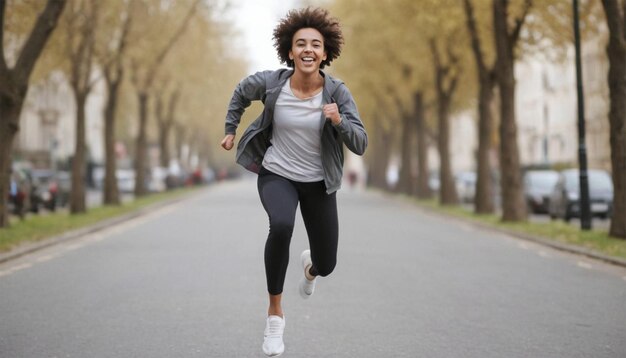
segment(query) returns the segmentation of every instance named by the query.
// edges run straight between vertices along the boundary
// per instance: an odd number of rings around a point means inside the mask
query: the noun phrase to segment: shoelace
[[[282,334],[282,325],[280,321],[276,320],[270,320],[269,323],[268,331],[265,336],[272,337],[280,337]]]

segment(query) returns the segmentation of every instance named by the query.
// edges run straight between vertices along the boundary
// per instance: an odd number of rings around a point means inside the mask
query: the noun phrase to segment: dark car
[[[32,183],[31,194],[31,206],[30,210],[33,212],[38,212],[42,208],[52,211],[56,210],[58,186],[55,176],[55,172],[47,169],[33,169],[30,173]]]
[[[529,170],[524,175],[524,194],[528,209],[533,213],[548,213],[550,198],[550,196],[559,178],[559,172],[552,170]]]
[[[58,206],[63,206],[67,203],[70,189],[68,173],[46,169],[35,169],[30,172],[33,185],[31,192],[31,211],[38,212],[42,207],[50,211],[55,211]]]
[[[10,176],[8,205],[9,203],[9,212],[23,219],[30,204],[30,200],[29,196],[30,190],[30,182],[28,177],[24,171],[20,170],[14,170]]]
[[[549,210],[549,214],[552,219],[558,218],[562,218],[566,221],[576,217],[580,217],[580,206],[579,171],[576,169],[562,171],[550,197]],[[612,212],[613,185],[611,177],[606,171],[600,170],[588,170],[588,177],[591,215],[603,218],[610,217]]]
[[[70,197],[71,189],[71,174],[66,171],[56,171],[57,194],[57,206],[64,207],[68,205]]]

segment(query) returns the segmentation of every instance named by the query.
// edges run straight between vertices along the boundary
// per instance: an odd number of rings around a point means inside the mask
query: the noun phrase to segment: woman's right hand
[[[221,143],[221,146],[226,150],[230,150],[232,149],[234,145],[234,141],[235,135],[233,134],[227,134],[224,138]]]

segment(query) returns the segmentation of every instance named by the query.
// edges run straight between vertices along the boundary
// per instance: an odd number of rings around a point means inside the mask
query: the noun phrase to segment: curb
[[[20,244],[13,249],[0,254],[0,264],[57,244],[75,239],[85,235],[99,231],[130,220],[144,215],[161,208],[178,203],[188,198],[192,194],[186,194],[179,197],[152,204],[129,213],[103,220],[94,224],[65,232],[61,234],[33,242],[28,242]]]
[[[451,218],[476,227],[486,230],[505,234],[520,239],[536,243],[562,251],[584,256],[618,266],[626,267],[626,260],[618,257],[610,256],[594,250],[578,246],[552,240],[545,237],[538,236],[507,229],[496,227],[469,219],[441,212],[428,207],[417,204],[417,207],[427,212],[448,218]]]

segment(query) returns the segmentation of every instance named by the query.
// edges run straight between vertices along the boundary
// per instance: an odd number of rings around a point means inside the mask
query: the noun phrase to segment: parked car
[[[30,174],[32,182],[31,195],[31,204],[30,211],[37,213],[42,208],[52,211],[55,211],[58,203],[59,186],[56,172],[50,169],[33,169]]]
[[[552,219],[559,218],[563,218],[566,222],[575,217],[580,217],[579,171],[576,169],[562,171],[559,175],[559,178],[550,196],[549,209],[549,214]],[[612,211],[613,185],[611,177],[606,171],[600,170],[588,170],[588,177],[591,215],[603,218],[610,217]]]
[[[30,204],[30,200],[29,196],[30,192],[30,182],[28,177],[24,171],[20,170],[13,170],[10,176],[8,205],[9,203],[9,212],[23,219]]]
[[[470,203],[474,201],[477,176],[476,172],[470,171],[465,171],[463,172],[459,172],[455,177],[455,181],[457,193],[461,202]]]
[[[72,184],[71,181],[71,174],[66,171],[57,171],[56,176],[58,189],[57,196],[57,206],[62,207],[66,207],[69,203]]]
[[[529,170],[524,175],[524,194],[528,209],[533,213],[542,213],[547,214],[549,208],[550,196],[559,178],[559,172],[552,170]]]
[[[148,191],[153,192],[162,192],[167,189],[166,184],[167,172],[167,168],[161,167],[152,167],[150,170],[150,174],[148,180],[147,178],[148,183],[147,185]]]
[[[432,193],[438,193],[441,187],[439,173],[438,171],[432,171],[429,173],[428,182],[428,186]]]
[[[116,169],[116,176],[117,180],[118,188],[121,193],[133,193],[135,189],[135,171],[132,169]]]

